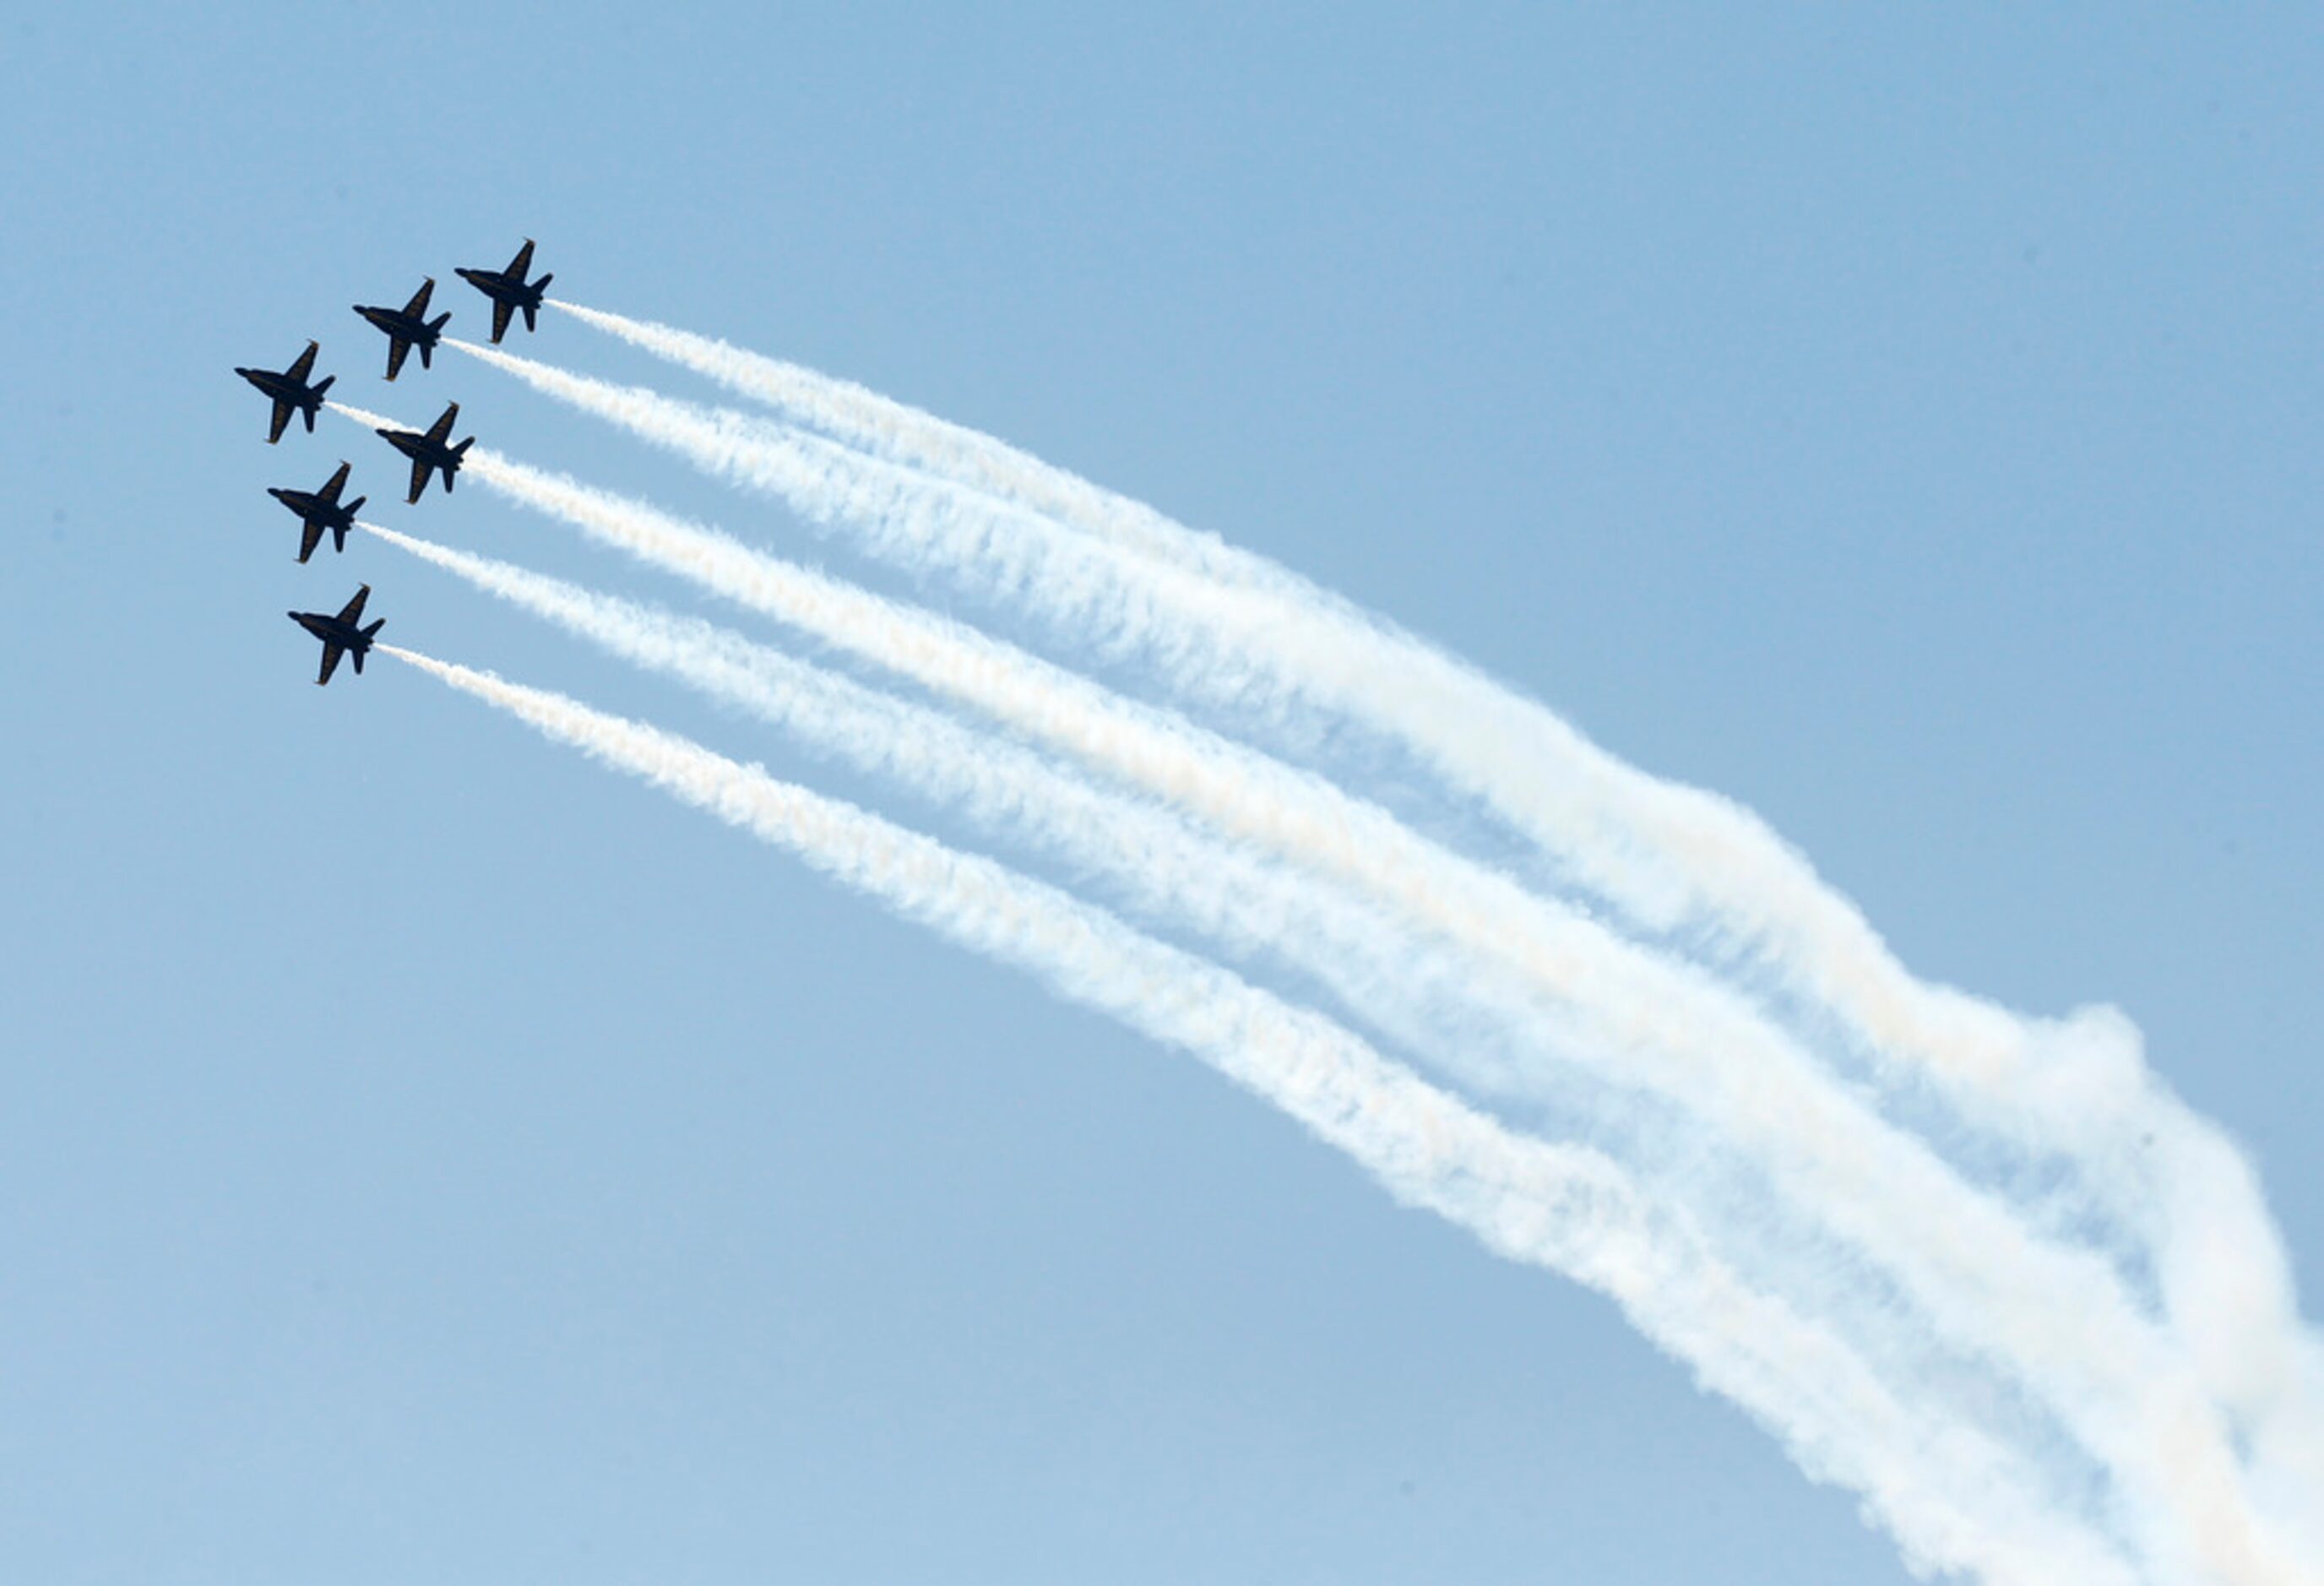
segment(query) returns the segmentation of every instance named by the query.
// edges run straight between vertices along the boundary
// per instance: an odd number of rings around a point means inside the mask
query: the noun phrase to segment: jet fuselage
[[[299,560],[305,562],[321,534],[327,531],[332,535],[335,551],[344,552],[346,535],[354,526],[355,513],[368,498],[360,498],[344,504],[325,499],[318,493],[270,486],[267,493],[300,518],[307,532]]]
[[[328,376],[312,384],[308,384],[318,346],[312,342],[286,371],[276,372],[236,366],[234,372],[272,400],[273,409],[268,439],[271,444],[277,441],[294,410],[302,414],[308,432],[312,433],[325,392],[336,379]]]
[[[336,644],[359,655],[367,653],[373,641],[361,628],[330,614],[294,612],[285,613],[312,635],[328,644]]]
[[[395,309],[374,306],[355,305],[355,311],[389,337],[419,346],[423,351],[423,367],[427,364],[427,355],[438,343],[441,332],[435,325]]]
[[[458,411],[458,405],[453,402],[426,433],[384,429],[374,431],[413,462],[408,504],[417,503],[433,472],[441,470],[447,494],[452,491],[454,479],[475,437],[453,444],[448,438]]]
[[[408,352],[415,346],[419,349],[424,368],[431,366],[432,352],[450,315],[447,312],[430,320],[426,317],[434,284],[433,277],[428,279],[401,309],[382,306],[353,305],[354,311],[391,338],[385,378],[392,383],[399,373]]]
[[[498,271],[456,266],[456,274],[492,299],[494,306],[491,340],[495,346],[501,343],[513,311],[522,311],[527,331],[537,329],[537,315],[552,276],[545,273],[539,281],[528,282],[525,278],[530,266],[535,244],[527,238],[507,268]]]
[[[343,654],[351,655],[358,676],[377,633],[384,625],[381,619],[364,625],[362,621],[370,589],[365,584],[337,614],[290,611],[287,615],[324,645],[317,684],[327,686]]]

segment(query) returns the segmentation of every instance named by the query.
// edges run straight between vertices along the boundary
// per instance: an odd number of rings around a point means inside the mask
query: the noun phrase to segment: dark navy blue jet
[[[530,269],[535,244],[528,237],[506,270],[498,272],[462,267],[456,269],[456,273],[492,299],[493,304],[491,342],[499,345],[508,327],[512,310],[521,309],[528,332],[537,329],[536,318],[545,290],[554,277],[546,273],[537,281],[527,283],[524,278]]]
[[[383,429],[374,431],[413,461],[408,504],[416,504],[434,470],[441,469],[447,494],[452,491],[455,477],[475,437],[448,445],[449,433],[458,413],[458,404],[453,401],[426,433]]]
[[[286,614],[324,644],[318,685],[327,685],[343,653],[351,654],[356,675],[362,674],[364,659],[383,623],[383,619],[359,627],[369,592],[369,585],[363,585],[350,602],[335,616],[313,613],[290,612]]]
[[[307,431],[312,434],[325,392],[333,384],[336,377],[327,377],[310,386],[306,383],[317,357],[318,344],[310,340],[303,353],[284,372],[277,373],[236,366],[235,372],[273,400],[269,444],[278,442],[294,410],[303,413]]]
[[[448,311],[431,321],[425,318],[434,282],[429,277],[401,310],[383,307],[355,305],[354,311],[388,336],[390,342],[385,379],[394,382],[410,351],[417,346],[425,369],[431,366],[431,354],[450,315]]]
[[[366,496],[342,504],[338,499],[350,473],[350,465],[343,460],[335,473],[318,492],[311,493],[271,486],[267,492],[302,520],[304,532],[297,560],[306,563],[327,530],[333,534],[335,550],[343,553],[347,534],[354,525],[355,513],[365,504]]]

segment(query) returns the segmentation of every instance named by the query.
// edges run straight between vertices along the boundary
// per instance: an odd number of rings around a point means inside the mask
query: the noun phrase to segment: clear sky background
[[[2253,1149],[2310,1292],[2324,1284],[2324,22],[2298,6],[1276,7],[14,7],[0,19],[0,1577],[35,1582],[1902,1581],[1891,1545],[1584,1291],[1494,1259],[1213,1076],[886,917],[796,865],[396,666],[313,688],[316,646],[281,613],[336,607],[365,579],[389,639],[631,710],[950,831],[366,539],[296,567],[297,526],[262,487],[317,485],[343,456],[386,522],[640,595],[690,597],[472,489],[401,507],[401,461],[340,419],[264,447],[265,402],[231,375],[320,339],[337,397],[423,421],[453,397],[484,444],[662,501],[881,581],[785,519],[451,354],[383,386],[383,339],[347,312],[436,278],[455,334],[483,335],[484,301],[450,274],[537,238],[558,293],[800,359],[978,425],[1299,567],[1514,679],[1635,762],[1750,803],[1859,901],[1915,969],[2040,1013],[2113,1000],[2144,1027],[2153,1065]],[[521,351],[692,392],[568,318],[549,318]]]

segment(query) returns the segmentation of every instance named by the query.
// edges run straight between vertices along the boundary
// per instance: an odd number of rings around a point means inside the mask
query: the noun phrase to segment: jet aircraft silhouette
[[[343,653],[351,654],[355,673],[361,675],[365,658],[379,631],[383,627],[383,619],[359,627],[369,592],[368,584],[361,586],[353,598],[336,616],[314,613],[290,612],[286,614],[324,644],[318,686],[327,685]]]
[[[412,460],[409,504],[416,504],[434,470],[441,469],[447,494],[451,492],[455,476],[474,440],[473,436],[454,445],[447,443],[458,411],[458,404],[453,401],[425,434],[405,430],[382,429],[374,431]]]
[[[306,383],[318,351],[318,343],[310,340],[305,350],[286,371],[277,373],[237,366],[235,372],[272,399],[273,406],[268,442],[278,442],[294,410],[303,412],[307,432],[312,433],[324,394],[334,383],[336,377],[327,377],[310,386]]]
[[[412,346],[418,346],[424,368],[429,368],[432,352],[450,315],[448,311],[431,321],[425,318],[434,282],[429,277],[401,310],[377,306],[354,305],[354,311],[388,336],[390,342],[385,379],[394,381]]]
[[[512,310],[521,309],[528,332],[537,329],[536,318],[545,290],[554,277],[546,273],[537,281],[528,284],[524,278],[531,263],[534,243],[528,237],[506,270],[498,272],[462,267],[456,269],[456,273],[492,299],[493,304],[491,342],[498,346],[507,329]]]
[[[338,498],[350,473],[350,465],[344,461],[318,492],[311,493],[271,486],[267,492],[303,521],[303,535],[297,560],[306,563],[327,530],[333,534],[335,550],[343,553],[346,535],[354,525],[355,515],[364,505],[368,497],[359,497],[342,505]]]

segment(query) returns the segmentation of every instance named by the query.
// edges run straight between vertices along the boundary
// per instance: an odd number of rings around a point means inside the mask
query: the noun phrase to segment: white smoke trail
[[[2278,1343],[2300,1332],[2287,1264],[2254,1176],[2223,1139],[2139,1072],[2135,1031],[2100,1013],[2063,1029],[2047,1030],[1913,978],[1850,903],[1821,885],[1810,865],[1747,810],[1707,793],[1650,778],[1598,749],[1546,710],[1284,568],[985,435],[822,373],[675,328],[572,304],[557,305],[575,317],[856,447],[928,472],[1207,578],[1271,593],[1347,630],[1346,639],[1392,653],[1399,669],[1417,667],[1471,718],[1524,716],[1517,742],[1540,758],[1519,774],[1585,781],[1651,844],[1679,854],[1716,844],[1729,859],[1697,881],[1711,892],[1690,902],[1696,917],[1716,917],[1721,934],[1782,949],[1772,964],[1795,991],[1821,995],[1877,1045],[1912,1048],[1942,1067],[1960,1058],[1993,1070],[1985,1084],[2024,1094],[2029,1081],[2068,1086],[2060,1109],[2087,1115],[2101,1106],[2117,1114],[2112,1137],[2085,1141],[2085,1164],[2118,1157],[2122,1144],[2152,1137],[2174,1164],[2159,1178],[2180,1196],[2177,1222],[2199,1202],[2207,1220],[2175,1252],[2165,1286],[2189,1323],[2210,1333],[2213,1379],[2267,1378],[2291,1366]],[[1486,767],[1465,782],[1553,852],[1561,852],[1565,834],[1526,817],[1525,791]],[[2249,1406],[2275,1394],[2255,1384],[2228,1394]],[[1826,966],[1821,974],[1797,973],[1802,961]],[[1636,912],[1638,898],[1615,894]]]
[[[1084,510],[1072,531],[1010,503],[740,416],[593,380],[458,341],[454,345],[733,480],[780,495],[813,522],[851,525],[878,555],[1019,597],[1073,632],[1152,654],[1178,688],[1250,704],[1295,694],[1392,733],[1557,857],[1568,873],[1653,931],[1698,936],[1754,963],[1852,1026],[1890,1083],[1932,1076],[1964,1114],[2029,1154],[2070,1156],[2098,1203],[2151,1244],[2167,1307],[2211,1388],[2260,1439],[2271,1423],[2293,1416],[2309,1437],[2324,1409],[2298,1391],[2312,1342],[2301,1322],[2288,1259],[2250,1166],[2217,1128],[2185,1107],[2145,1068],[2134,1028],[2116,1013],[2091,1010],[2064,1023],[2023,1020],[1995,1005],[1911,978],[1857,909],[1749,812],[1717,796],[1649,778],[1600,750],[1546,709],[1420,641],[1360,615],[1271,566],[1170,525],[1157,514]],[[630,321],[632,339],[723,379],[754,378],[747,364]],[[853,396],[816,410],[857,429],[905,426],[909,410],[873,410]],[[1089,496],[1057,484],[1042,504],[1089,508]],[[804,373],[789,369],[767,389],[796,400]],[[931,461],[960,447],[941,434],[919,443]],[[989,489],[996,472],[985,453],[973,474]]]
[[[2185,1389],[2182,1370],[2141,1322],[2102,1263],[2035,1246],[2004,1210],[1960,1184],[1918,1144],[1868,1118],[1742,1009],[1653,964],[1582,920],[1548,917],[1548,906],[1449,855],[1439,856],[1390,817],[1313,779],[1131,708],[1083,681],[953,626],[798,569],[652,512],[478,451],[470,465],[487,485],[564,515],[595,533],[892,668],[992,711],[1209,817],[1233,832],[1354,881],[1480,952],[1505,956],[1596,1020],[1576,1050],[1702,1111],[1772,1164],[1796,1200],[1896,1270],[1948,1337],[1999,1357],[2062,1412],[2085,1443],[2121,1472],[2138,1514],[2195,1514],[2194,1529],[2231,1559],[2247,1535],[2226,1437]],[[2127,1427],[2116,1419],[2121,1405],[2143,1406]]]
[[[858,384],[679,328],[549,299],[548,305],[675,364],[678,364],[852,447],[936,475],[1157,558],[1183,565],[1213,579],[1333,604],[1353,618],[1357,610],[1277,564],[1242,550],[1220,538],[1179,525],[1149,507],[1110,491],[973,429],[951,422]]]
[[[1854,1487],[1920,1567],[1969,1569],[1996,1582],[2127,1582],[2136,1578],[2103,1540],[2027,1501],[2026,1472],[2006,1451],[1951,1425],[1929,1425],[1886,1392],[1843,1345],[1720,1265],[1683,1215],[1646,1200],[1614,1162],[1591,1150],[1517,1137],[1384,1058],[1331,1020],[1286,1004],[1213,964],[1158,943],[1057,890],[646,726],[486,675],[384,644],[380,649],[774,844],[966,947],[1031,972],[1056,991],[1205,1061],[1360,1163],[1400,1202],[1436,1212],[1505,1257],[1564,1273],[1612,1296],[1639,1329],[1778,1434],[1810,1475]]]
[[[1429,1047],[1434,1060],[1475,1082],[1507,1090],[1507,1054],[1489,1057],[1467,1045],[1480,1038],[1518,1047],[1537,1064],[1555,1016],[1537,1000],[1486,982],[1472,964],[1383,920],[1371,909],[1245,851],[1204,836],[1156,804],[1105,791],[1010,741],[972,731],[953,718],[749,641],[723,628],[580,588],[558,579],[360,521],[360,529],[639,665],[661,672],[787,729],[816,749],[964,810],[987,828],[1035,844],[1085,874],[1105,875],[1148,916],[1184,920],[1242,957],[1277,957],[1326,984],[1342,1001],[1403,1043]],[[1452,1037],[1435,1029],[1447,1009],[1462,1014]]]
[[[1649,929],[1676,933],[1693,924],[1752,946],[1794,936],[1825,943],[1811,961],[1854,964],[1854,971],[1796,984],[1860,1025],[1882,1048],[1926,1044],[1941,1065],[1963,1063],[1995,1078],[2024,1045],[2017,1021],[2002,1010],[1912,980],[1850,903],[1824,890],[1804,860],[1748,811],[1711,793],[1649,777],[1597,748],[1548,710],[1284,567],[984,435],[844,380],[669,326],[559,301],[558,309],[849,445],[1214,582],[1265,593],[1304,613],[1345,627],[1344,643],[1384,651],[1398,668],[1416,669],[1431,695],[1455,708],[1449,720],[1517,728],[1492,764],[1451,779],[1478,794]],[[1677,881],[1597,873],[1573,837],[1573,807],[1561,804],[1528,819],[1543,781],[1578,782],[1590,805],[1605,807],[1603,825],[1647,855],[1730,857]],[[551,394],[628,423],[605,404],[606,394],[541,381],[562,371],[503,364]],[[1394,724],[1403,737],[1427,746],[1446,733],[1445,717],[1421,717]],[[1782,887],[1719,884],[1742,871],[1786,872]],[[1914,1040],[1911,1021],[1953,1028],[1953,1041]],[[1464,737],[1440,756],[1458,765],[1474,758]],[[1883,989],[1859,1008],[1844,993],[1857,986]],[[715,422],[729,416],[687,409],[687,416]],[[1526,760],[1503,765],[1514,743]],[[1933,994],[1941,1007],[1914,1009]]]
[[[332,410],[374,430],[410,428],[392,419],[327,397],[324,405]]]

